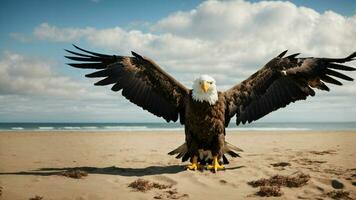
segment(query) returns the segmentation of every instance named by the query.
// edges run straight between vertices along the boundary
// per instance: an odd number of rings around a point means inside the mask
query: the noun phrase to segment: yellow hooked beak
[[[201,89],[206,93],[208,90],[210,86],[206,81],[203,81],[201,85]]]

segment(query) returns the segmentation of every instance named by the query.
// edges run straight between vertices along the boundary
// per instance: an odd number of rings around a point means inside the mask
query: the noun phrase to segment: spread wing
[[[340,85],[343,83],[334,78],[338,78],[349,81],[354,79],[341,73],[337,70],[346,71],[354,71],[356,69],[351,67],[339,64],[354,60],[356,56],[356,52],[345,58],[333,59],[335,58],[297,58],[298,54],[294,54],[283,58],[287,50],[269,62],[261,69],[239,84],[226,91],[225,96],[227,100],[226,127],[231,119],[235,114],[237,126],[241,121],[243,124],[257,120],[271,112],[286,106],[292,102],[300,100],[304,100],[309,96],[314,96],[315,92],[313,88],[329,91],[328,87],[325,83]]]
[[[79,62],[67,64],[73,67],[85,69],[93,69],[98,70],[85,76],[87,77],[92,78],[104,78],[94,84],[100,86],[113,84],[111,89],[116,92],[122,90],[122,95],[135,104],[155,115],[164,118],[167,122],[172,121],[177,121],[179,113],[183,110],[184,104],[184,98],[188,93],[188,89],[181,84],[168,74],[162,70],[159,66],[149,59],[132,52],[132,57],[127,56],[107,55],[91,52],[72,45],[77,49],[81,51],[80,53],[68,50],[65,50],[73,55],[64,57]]]

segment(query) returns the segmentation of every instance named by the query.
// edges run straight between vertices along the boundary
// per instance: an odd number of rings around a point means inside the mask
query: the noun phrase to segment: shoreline
[[[76,131],[99,132],[107,131],[112,132],[171,132],[184,131],[184,127],[178,123],[0,123],[0,132],[14,131],[18,132],[29,131]],[[227,129],[228,132],[245,132],[264,131],[268,132],[275,131],[285,132],[292,131],[356,131],[356,122],[330,122],[326,123],[318,122],[296,122],[294,123],[290,122],[276,123],[268,122],[270,123],[259,122],[237,126],[232,122]]]

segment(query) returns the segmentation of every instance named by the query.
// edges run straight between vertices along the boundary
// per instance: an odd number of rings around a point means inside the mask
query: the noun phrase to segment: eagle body
[[[355,71],[356,69],[342,64],[351,61],[356,57],[356,52],[344,58],[299,58],[297,53],[285,57],[286,50],[271,60],[248,78],[225,91],[217,91],[215,79],[207,75],[202,75],[194,80],[192,89],[187,88],[167,73],[152,60],[133,52],[131,56],[107,55],[85,50],[74,45],[80,52],[65,50],[72,55],[65,57],[78,62],[67,64],[73,67],[84,69],[93,69],[97,70],[85,76],[89,78],[102,78],[93,85],[101,86],[112,85],[111,90],[115,92],[121,91],[122,96],[143,109],[168,121],[179,122],[185,126],[185,143],[168,153],[184,161],[189,159],[192,163],[186,167],[194,171],[208,164],[207,168],[216,172],[219,169],[225,169],[222,163],[227,164],[229,163],[225,155],[229,155],[233,157],[238,157],[241,150],[225,141],[225,129],[229,124],[232,118],[236,117],[236,125],[250,123],[257,120],[270,113],[297,101],[306,99],[315,96],[315,89],[326,91],[331,91],[326,84],[343,85],[338,79],[349,81],[354,79],[339,71]]]
[[[191,93],[188,97],[186,101],[185,114],[185,119],[190,119],[185,121],[185,128],[186,142],[189,150],[188,154],[193,155],[198,155],[200,150],[210,150],[212,155],[217,155],[221,157],[223,153],[222,150],[225,140],[225,98],[223,94],[219,92],[218,95],[218,99],[215,104],[211,105],[207,102],[200,102],[193,99]]]

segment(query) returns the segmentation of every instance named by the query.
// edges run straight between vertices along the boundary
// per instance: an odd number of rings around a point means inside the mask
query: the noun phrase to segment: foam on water
[[[72,130],[79,130],[83,128],[79,127],[74,127],[70,126],[66,126],[62,128],[65,128],[63,129]]]
[[[53,127],[40,127],[37,129],[42,130],[53,130],[55,128]]]

